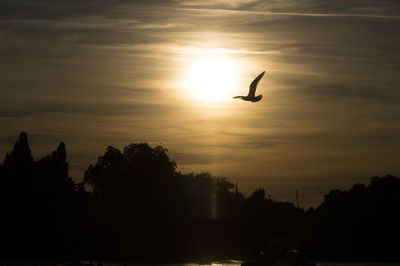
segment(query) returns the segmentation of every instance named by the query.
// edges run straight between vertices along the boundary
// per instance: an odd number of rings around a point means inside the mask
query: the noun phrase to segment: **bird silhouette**
[[[236,96],[232,98],[234,99],[239,98],[245,101],[257,102],[261,100],[262,99],[262,95],[255,96],[255,92],[258,84],[265,72],[264,70],[263,72],[256,77],[250,85],[248,95],[246,96]]]

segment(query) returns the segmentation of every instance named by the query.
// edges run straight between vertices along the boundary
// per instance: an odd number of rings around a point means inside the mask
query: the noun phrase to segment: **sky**
[[[317,206],[331,189],[348,189],[355,183],[367,183],[371,176],[400,175],[400,33],[400,1],[394,0],[269,0],[131,0],[30,0],[0,0],[0,158],[4,158],[21,131],[28,132],[34,157],[38,159],[55,149],[59,142],[66,142],[71,177],[78,181],[82,179],[84,171],[110,145],[120,149],[131,143],[143,142],[168,148],[170,157],[178,163],[178,171],[185,173],[209,171],[213,175],[226,177],[233,182],[238,182],[240,190],[247,196],[258,187],[263,187],[273,199],[295,202],[297,188],[301,207]],[[251,81],[265,69],[266,73],[259,83],[256,94],[263,94],[262,101],[255,103],[231,99],[237,95],[246,95]]]

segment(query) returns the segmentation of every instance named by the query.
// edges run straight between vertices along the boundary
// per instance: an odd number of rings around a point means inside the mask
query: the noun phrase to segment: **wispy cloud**
[[[400,19],[400,16],[385,15],[375,14],[364,14],[342,13],[308,13],[286,12],[282,12],[260,11],[241,10],[235,9],[220,9],[190,8],[180,8],[180,10],[192,11],[197,12],[217,13],[224,14],[222,13],[237,14],[262,15],[281,16],[294,16],[317,17],[348,17],[369,18],[392,19]]]
[[[254,4],[260,2],[260,0],[177,0],[177,4],[181,6],[212,6],[210,7],[220,6],[227,7],[236,8],[240,7],[244,5]]]

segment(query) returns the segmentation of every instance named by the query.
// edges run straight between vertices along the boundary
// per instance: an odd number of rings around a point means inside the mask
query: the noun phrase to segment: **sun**
[[[209,55],[195,60],[189,64],[185,80],[184,87],[190,95],[190,97],[200,100],[207,101],[226,101],[232,99],[232,95],[235,90],[235,87],[237,83],[237,69],[235,61],[232,59],[221,56],[213,55]]]

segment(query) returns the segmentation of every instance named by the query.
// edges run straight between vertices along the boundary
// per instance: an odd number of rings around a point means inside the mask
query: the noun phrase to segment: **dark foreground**
[[[181,263],[136,263],[132,262],[110,261],[101,261],[101,265],[106,266],[151,266],[155,265],[176,266],[196,266],[203,265],[226,266],[239,266],[244,262],[233,260],[228,260],[226,261],[220,261],[210,262],[202,261],[204,262]],[[315,266],[400,266],[400,263],[369,262],[322,262],[318,261]],[[12,262],[2,261],[0,264],[3,266],[71,266],[70,262]],[[83,265],[89,266],[91,261],[82,261]],[[97,261],[94,266],[98,265]]]
[[[346,191],[332,189],[317,208],[306,210],[296,207],[293,203],[276,201],[270,198],[263,188],[256,189],[249,197],[244,197],[235,185],[226,178],[212,176],[208,173],[192,174],[183,174],[177,171],[177,166],[162,146],[151,147],[143,142],[127,145],[122,151],[111,146],[87,169],[81,183],[69,177],[66,147],[62,142],[54,151],[36,160],[32,156],[26,133],[21,133],[16,143],[0,165],[0,260],[11,261],[69,260],[73,258],[100,258],[104,260],[139,261],[151,262],[200,261],[206,257],[215,262],[225,258],[257,258],[260,251],[273,261],[279,260],[288,250],[299,249],[312,260],[369,261],[400,261],[400,254],[397,243],[400,238],[400,217],[398,213],[400,205],[400,179],[394,176],[373,177],[369,184],[356,184]]]

